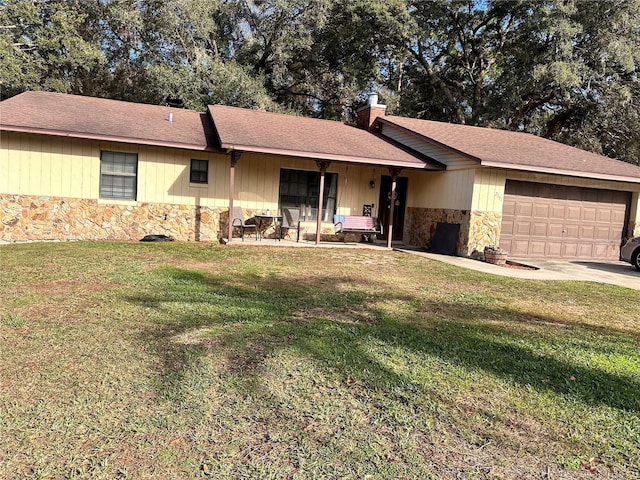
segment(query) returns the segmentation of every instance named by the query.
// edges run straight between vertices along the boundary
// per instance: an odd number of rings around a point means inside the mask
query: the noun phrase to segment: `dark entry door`
[[[406,199],[408,183],[408,178],[404,177],[398,177],[397,182],[394,210],[393,229],[392,241],[402,241],[403,237],[403,232],[405,212]],[[388,240],[388,229],[391,201],[390,194],[392,181],[391,176],[383,176],[381,178],[379,205],[379,220],[383,226],[383,235],[378,235],[378,238]]]

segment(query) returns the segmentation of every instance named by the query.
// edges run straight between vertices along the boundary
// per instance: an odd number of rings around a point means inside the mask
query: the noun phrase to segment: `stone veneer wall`
[[[459,256],[468,256],[468,247],[470,216],[469,211],[462,210],[440,209],[432,209],[408,207],[405,216],[404,239],[405,243],[427,249],[431,247],[436,228],[438,222],[442,222],[456,224],[460,224],[460,231],[456,251]]]
[[[460,224],[460,231],[456,251],[459,256],[470,256],[477,252],[483,252],[485,247],[491,245],[498,245],[502,218],[501,214],[492,212],[471,211],[442,209],[408,208],[406,216],[405,231],[405,243],[429,249],[435,233],[437,222]]]
[[[494,212],[472,211],[471,214],[468,248],[471,256],[475,252],[484,252],[485,247],[490,246],[499,246],[499,242],[501,231],[502,217],[501,213]]]
[[[321,222],[321,241],[324,242],[358,242],[362,239],[362,234],[356,234],[336,235],[334,225],[333,223],[325,222]],[[316,237],[316,231],[317,225],[316,221],[302,221],[300,225],[300,241],[304,240],[309,241],[315,241]],[[296,241],[296,230],[285,231],[284,238],[290,240]]]
[[[218,241],[224,231],[228,215],[228,209],[189,206],[185,205],[143,203],[135,205],[102,204],[94,200],[39,196],[27,196],[0,194],[0,241],[10,242],[58,240],[139,240],[147,234],[165,234],[184,241]]]

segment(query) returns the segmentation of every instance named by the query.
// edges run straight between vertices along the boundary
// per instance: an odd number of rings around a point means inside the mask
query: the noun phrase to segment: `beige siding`
[[[92,168],[99,169],[99,150],[88,142],[63,138],[3,132],[0,150],[0,192],[13,194],[55,196],[77,198],[96,198],[98,188],[91,189],[91,182],[99,178],[91,172]]]
[[[500,170],[483,168],[476,170],[475,179],[473,190],[472,210],[477,211],[492,212],[501,213],[503,203],[506,178],[506,172]]]
[[[462,155],[427,141],[425,138],[408,132],[403,129],[388,125],[383,125],[383,129],[382,133],[386,136],[402,144],[434,159],[446,165],[448,170],[460,169],[464,169],[476,166],[479,163]]]
[[[210,207],[220,207],[228,205],[229,157],[225,155],[183,150],[154,147],[145,147],[137,150],[139,163],[138,202],[145,202],[190,205],[200,205]],[[191,159],[209,160],[209,175],[207,184],[191,184],[189,180]],[[126,150],[128,146],[121,145],[126,151],[136,152],[136,150]]]
[[[12,178],[15,172],[9,168],[9,151],[15,149],[15,138],[8,135],[3,132],[0,132],[0,192],[7,191],[9,184],[16,181]]]
[[[473,188],[476,169],[471,169],[439,172],[422,172],[412,171],[407,173],[409,180],[409,189],[407,201],[407,207],[422,208],[461,210],[471,210]]]
[[[377,168],[349,165],[342,165],[336,164],[335,168],[328,170],[338,173],[338,213],[345,215],[361,215],[363,204],[375,204],[374,216],[378,209],[379,194],[381,182],[381,178],[383,174],[388,174],[388,171]],[[375,180],[375,188],[372,189],[369,184],[371,180]]]
[[[235,204],[248,209],[254,209],[258,211],[269,209],[273,210],[278,209],[280,169],[292,169],[312,171],[318,172],[316,161],[256,154],[243,154],[240,160],[236,166]],[[376,204],[378,200],[380,180],[381,175],[387,171],[377,168],[332,163],[326,172],[338,174],[337,203],[339,214],[361,214],[363,204]],[[376,180],[376,188],[372,189],[369,185],[370,180]]]
[[[99,199],[100,165],[101,150],[138,153],[138,173],[137,202],[105,200],[99,202],[124,204],[147,203],[195,205],[214,207],[228,206],[228,189],[230,157],[226,155],[174,149],[25,134],[3,132],[0,153],[0,193],[75,198]],[[257,210],[276,209],[278,204],[280,169],[285,168],[319,171],[315,161],[256,154],[244,154],[236,166],[235,199],[241,206]],[[338,173],[338,213],[347,214],[361,213],[364,203],[377,203],[381,175],[387,170],[333,163],[327,171]],[[191,158],[209,160],[209,181],[207,185],[189,184],[190,162]],[[376,189],[370,188],[369,183],[373,178],[376,182]]]
[[[138,153],[138,203],[160,203],[210,206],[212,207],[228,205],[229,156],[223,155],[175,149],[161,148],[47,136],[3,132],[0,150],[0,193],[94,199],[99,198],[100,166],[100,151],[105,150]],[[190,158],[209,160],[209,183],[205,185],[194,185],[189,183]],[[122,203],[114,200],[104,200],[104,203]]]

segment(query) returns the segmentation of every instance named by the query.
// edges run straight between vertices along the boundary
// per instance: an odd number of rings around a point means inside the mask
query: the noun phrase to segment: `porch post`
[[[387,241],[387,248],[391,248],[392,244],[393,231],[394,211],[395,202],[396,196],[397,179],[400,173],[401,169],[396,167],[390,167],[389,170],[391,176],[392,184],[391,182],[390,201],[390,208],[388,220]]]
[[[316,246],[320,243],[321,232],[322,212],[325,178],[326,171],[330,163],[329,161],[321,161],[316,161],[318,167],[320,171],[320,180],[319,191],[318,204],[317,215],[316,238]]]
[[[235,179],[235,166],[240,159],[242,153],[235,150],[231,152],[230,161],[230,169],[229,192],[229,202],[228,225],[228,240],[227,244],[230,244],[232,241],[233,227],[232,223],[233,217],[234,187]]]

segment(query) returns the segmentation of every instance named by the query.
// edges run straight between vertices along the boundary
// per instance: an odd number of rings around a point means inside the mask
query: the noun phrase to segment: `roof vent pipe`
[[[173,121],[173,113],[169,113],[168,118],[168,120],[171,124]]]
[[[372,92],[368,94],[368,105],[373,106],[378,104],[378,94],[374,92]]]

